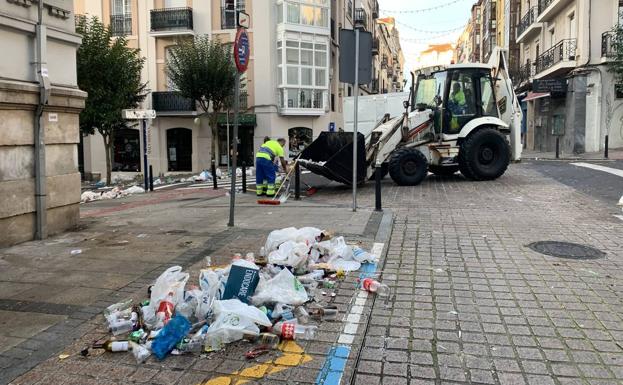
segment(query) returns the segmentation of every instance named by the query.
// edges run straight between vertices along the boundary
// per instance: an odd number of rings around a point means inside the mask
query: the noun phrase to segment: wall
[[[32,239],[35,234],[35,172],[34,135],[35,111],[39,98],[36,70],[32,63],[38,60],[35,53],[35,26],[37,15],[37,6],[24,7],[6,2],[0,2],[0,50],[11,53],[11,58],[0,62],[0,157],[0,247]],[[80,39],[74,32],[73,12],[65,19],[50,16],[44,9],[44,24],[49,27],[47,40],[49,77],[52,84],[52,90],[48,105],[44,109],[43,118],[46,159],[45,170],[47,225],[47,234],[53,234],[76,226],[79,220],[80,176],[77,167],[77,144],[79,140],[78,114],[84,105],[85,94],[77,89],[75,62],[75,55]],[[46,3],[70,11],[74,8],[71,0],[47,0]]]

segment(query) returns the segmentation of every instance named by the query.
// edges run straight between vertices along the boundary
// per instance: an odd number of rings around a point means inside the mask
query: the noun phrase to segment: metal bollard
[[[242,174],[242,193],[246,193],[247,191],[246,169],[246,162],[243,161],[241,166]]]
[[[556,153],[555,158],[558,159],[559,159],[560,153],[560,143],[559,145],[560,136],[556,136]]]
[[[216,169],[215,162],[212,162],[211,171],[212,172],[213,186],[214,190],[218,189],[218,185],[216,173]]]
[[[604,158],[607,159],[608,159],[609,154],[608,153],[609,140],[609,136],[607,133],[605,136]]]
[[[153,168],[151,164],[149,167],[149,189],[152,193],[154,190],[153,171]]]
[[[377,164],[375,168],[375,211],[382,211],[381,192],[381,185],[382,169],[381,165]]]
[[[295,194],[295,200],[300,200],[300,167],[298,161],[295,161],[294,167],[295,167]]]

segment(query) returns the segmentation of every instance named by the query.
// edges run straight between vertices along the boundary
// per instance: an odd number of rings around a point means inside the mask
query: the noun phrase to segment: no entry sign
[[[245,29],[240,27],[237,32],[235,41],[234,46],[234,54],[236,66],[238,71],[242,73],[246,71],[248,66],[250,54],[250,48],[249,39]]]

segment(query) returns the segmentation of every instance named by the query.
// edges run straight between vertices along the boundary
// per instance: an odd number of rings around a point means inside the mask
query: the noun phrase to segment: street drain
[[[556,257],[568,259],[585,260],[597,259],[604,258],[606,254],[598,249],[588,246],[574,243],[554,241],[538,241],[540,242],[535,242],[528,245],[529,248],[539,253]]]

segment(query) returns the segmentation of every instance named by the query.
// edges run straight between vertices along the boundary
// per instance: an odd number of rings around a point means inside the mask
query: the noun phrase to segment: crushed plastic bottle
[[[274,325],[272,329],[274,334],[278,335],[282,338],[286,340],[313,340],[316,335],[318,327],[314,325],[301,325],[295,322],[289,321],[280,321]]]
[[[308,324],[310,320],[309,314],[304,307],[300,306],[296,308],[295,308],[293,312],[293,314],[296,318],[299,323],[304,324]]]
[[[323,279],[324,275],[324,270],[314,270],[308,274],[297,276],[297,279],[303,284],[314,282],[318,281]]]
[[[362,288],[367,291],[372,293],[376,293],[380,297],[384,298],[389,296],[390,292],[389,286],[371,278],[365,278],[362,282]]]
[[[328,306],[326,307],[318,307],[310,309],[309,313],[312,319],[324,321],[333,321],[337,320],[339,314],[339,310],[334,306]]]
[[[293,306],[281,303],[277,303],[274,308],[272,312],[272,319],[277,320],[275,319],[283,318],[287,320],[288,319],[292,319],[295,317],[294,316],[291,311],[295,310]]]
[[[120,319],[122,320],[115,320],[111,322],[109,322],[109,330],[114,336],[118,336],[118,335],[130,333],[133,329],[134,327],[134,323],[130,320]]]
[[[186,338],[177,345],[177,348],[181,354],[192,353],[197,353],[201,352],[204,346],[205,339],[205,335],[199,335],[201,336],[190,338],[192,339],[186,339]]]
[[[108,319],[112,316],[118,317],[120,315],[119,313],[126,311],[131,308],[132,299],[128,299],[128,300],[111,305],[107,307],[104,311],[104,316]]]

